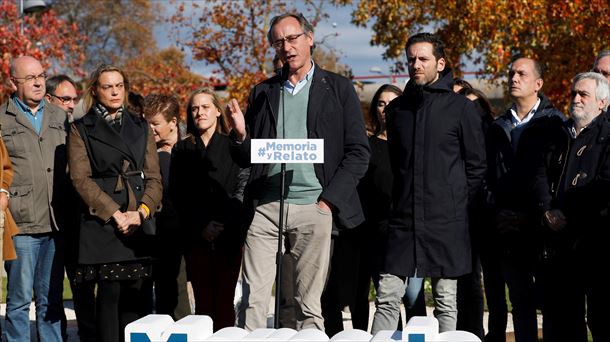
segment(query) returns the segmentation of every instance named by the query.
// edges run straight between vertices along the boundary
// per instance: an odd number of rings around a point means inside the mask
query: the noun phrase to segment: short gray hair
[[[582,80],[587,79],[593,79],[596,83],[596,100],[602,100],[606,99],[608,101],[610,96],[610,86],[607,79],[602,75],[598,73],[592,72],[584,72],[576,75],[573,80],[572,85],[572,90],[576,83]],[[608,103],[607,101],[605,108],[602,109],[605,111],[608,109]]]
[[[267,36],[269,43],[271,44],[273,43],[272,38],[272,31],[274,26],[280,21],[286,18],[291,17],[297,20],[302,28],[303,32],[308,33],[313,33],[314,31],[313,25],[304,17],[302,13],[285,13],[280,15],[273,17],[270,22],[270,27]]]

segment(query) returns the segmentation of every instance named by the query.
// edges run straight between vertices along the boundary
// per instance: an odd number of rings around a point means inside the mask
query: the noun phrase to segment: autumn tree
[[[162,2],[150,0],[107,0],[101,1],[79,0],[55,0],[53,5],[60,15],[75,26],[77,31],[86,34],[89,38],[86,48],[86,68],[90,72],[103,63],[110,63],[123,68],[129,77],[133,91],[145,95],[153,93],[170,94],[185,102],[192,91],[208,81],[201,76],[191,71],[186,62],[184,53],[175,47],[159,50],[153,33],[154,25],[163,24],[164,7]]]
[[[459,72],[465,67],[464,57],[481,66],[478,71],[482,77],[496,80],[506,74],[511,59],[519,53],[539,60],[547,71],[543,90],[561,109],[566,107],[571,79],[576,73],[589,70],[597,52],[608,47],[610,34],[610,6],[608,0],[580,0],[566,1],[544,0],[515,1],[503,0],[451,0],[440,2],[429,0],[410,0],[398,1],[376,0],[360,0],[352,13],[352,22],[360,26],[372,25],[373,35],[369,43],[386,47],[384,57],[388,59],[396,58],[404,54],[404,47],[409,35],[422,31],[435,31],[446,41],[449,64]],[[336,0],[339,4],[350,5],[352,0]]]
[[[201,75],[191,72],[189,68],[185,65],[184,57],[184,53],[174,46],[157,52],[141,56],[140,58],[133,59],[125,65],[125,70],[129,78],[132,90],[143,95],[147,95],[152,93],[159,94],[173,95],[177,97],[181,104],[186,104],[189,95],[196,89],[203,86],[211,85],[215,80],[204,79]]]
[[[341,75],[349,78],[354,77],[351,68],[347,65],[339,62],[338,52],[336,50],[323,47],[318,45],[315,49],[313,54],[313,58],[317,65],[318,65],[324,69],[337,73]]]
[[[86,68],[91,70],[102,63],[109,63],[117,65],[123,65],[132,60],[138,58],[142,55],[157,52],[156,42],[153,36],[153,29],[156,23],[160,21],[163,11],[160,2],[148,0],[106,0],[102,1],[80,0],[53,0],[52,5],[56,12],[63,18],[76,27],[75,31],[87,36],[88,40],[85,46],[87,55]]]
[[[188,6],[181,2],[177,7],[176,12],[169,18],[175,30],[183,38],[178,38],[179,44],[191,49],[194,59],[203,61],[207,64],[215,67],[215,73],[219,74],[226,82],[228,86],[229,96],[237,98],[243,104],[253,85],[270,76],[273,72],[272,62],[274,54],[267,40],[270,19],[274,16],[289,11],[296,11],[294,1],[290,4],[276,0],[211,0],[204,3],[193,2]],[[327,15],[323,12],[324,0],[306,0],[301,3],[306,15],[314,26]]]
[[[0,101],[3,102],[12,91],[7,81],[10,76],[10,63],[13,58],[24,55],[29,55],[40,60],[45,68],[50,68],[47,72],[52,73],[68,68],[73,73],[78,75],[83,73],[80,67],[84,60],[84,54],[80,44],[87,38],[77,32],[74,25],[70,25],[57,17],[54,11],[48,11],[34,15],[30,15],[20,18],[18,9],[14,0],[0,0],[0,78],[3,82],[0,86]],[[23,33],[20,31],[23,22]]]

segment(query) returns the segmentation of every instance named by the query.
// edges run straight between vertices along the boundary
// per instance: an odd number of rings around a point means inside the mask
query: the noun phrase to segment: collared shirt
[[[528,122],[529,122],[536,112],[541,102],[541,98],[538,98],[536,103],[535,104],[530,110],[528,114],[521,120],[518,116],[516,111],[516,107],[513,103],[513,105],[510,110],[512,115],[511,116],[511,123],[513,127],[513,128],[524,124]]]
[[[315,65],[315,64],[312,59],[311,63],[312,67],[311,68],[302,80],[298,81],[296,85],[294,85],[287,79],[284,84],[284,89],[288,92],[293,95],[295,95],[301,90],[302,90],[305,85],[313,76]]]
[[[44,100],[41,101],[36,113],[32,113],[31,108],[23,102],[16,96],[12,96],[14,102],[17,107],[26,117],[29,120],[37,134],[40,134],[41,129],[44,110]]]

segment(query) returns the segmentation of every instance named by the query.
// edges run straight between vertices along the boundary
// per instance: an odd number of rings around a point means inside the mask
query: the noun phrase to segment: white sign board
[[[251,139],[251,162],[255,164],[266,163],[324,163],[324,139]]]

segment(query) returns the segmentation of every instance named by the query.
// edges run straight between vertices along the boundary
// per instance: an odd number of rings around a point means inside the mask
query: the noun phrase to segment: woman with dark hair
[[[495,112],[492,105],[483,92],[475,88],[470,88],[464,87],[457,92],[465,96],[474,103],[478,113],[480,115],[483,122],[483,130],[485,134],[486,134],[489,127],[494,120],[495,116]]]
[[[229,153],[230,138],[226,135],[227,129],[220,101],[214,92],[204,87],[192,93],[187,106],[187,137],[176,144],[172,156],[170,179],[170,196],[178,212],[181,224],[186,230],[189,243],[187,255],[187,273],[192,285],[195,298],[195,314],[212,316],[215,330],[235,325],[235,315],[233,306],[234,292],[241,263],[244,227],[241,197],[243,188],[238,181],[241,169],[234,163]]]
[[[177,211],[169,197],[169,184],[171,153],[173,148],[180,138],[179,126],[180,122],[180,107],[178,101],[174,96],[152,94],[145,97],[143,101],[143,115],[150,125],[156,143],[163,186],[163,210],[156,215],[156,232],[155,241],[153,271],[154,291],[155,295],[154,308],[156,314],[169,314],[175,321],[191,314],[191,310],[188,297],[186,271],[184,257],[186,240],[185,231],[179,221]]]
[[[80,217],[79,254],[79,264],[76,271],[76,282],[97,282],[96,313],[96,330],[99,341],[124,341],[124,329],[127,324],[143,316],[146,310],[146,298],[141,290],[143,280],[151,276],[151,262],[147,238],[143,228],[154,213],[161,201],[162,189],[158,158],[152,131],[144,119],[128,112],[125,108],[129,84],[123,70],[110,65],[102,65],[93,72],[89,81],[84,99],[87,111],[86,115],[72,124],[68,145],[68,152],[70,173],[74,187],[82,200]]]

